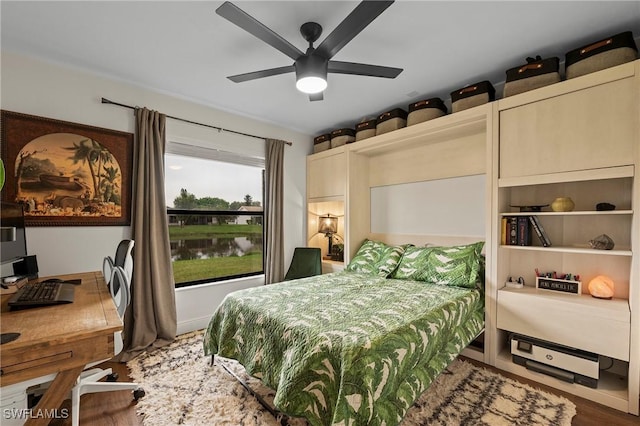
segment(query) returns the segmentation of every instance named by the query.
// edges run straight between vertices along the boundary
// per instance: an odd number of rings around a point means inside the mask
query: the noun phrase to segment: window
[[[263,179],[264,159],[244,156],[222,151],[178,144],[170,144],[165,155],[165,189],[173,271],[176,287],[261,274],[264,270],[263,233]]]

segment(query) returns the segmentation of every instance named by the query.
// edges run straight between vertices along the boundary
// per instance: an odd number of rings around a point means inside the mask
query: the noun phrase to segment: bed
[[[345,271],[237,291],[228,295],[212,317],[204,341],[205,354],[237,359],[248,372],[276,391],[274,402],[276,408],[287,415],[305,417],[310,425],[347,424],[397,425],[414,401],[427,389],[433,380],[484,328],[484,299],[482,289],[478,284],[482,275],[478,243],[464,257],[448,252],[442,264],[442,251],[404,246],[382,246],[396,251],[395,257],[382,255],[373,260],[362,253],[365,242]],[[424,274],[424,264],[428,259],[431,272]],[[468,281],[461,286],[447,283],[450,278],[455,282]]]

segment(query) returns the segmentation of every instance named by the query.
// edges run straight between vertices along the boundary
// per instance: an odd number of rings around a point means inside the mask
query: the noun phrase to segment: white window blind
[[[247,154],[231,152],[226,150],[210,147],[206,147],[171,141],[167,144],[166,153],[192,157],[212,160],[255,167],[264,168],[265,162],[264,156],[253,154]]]

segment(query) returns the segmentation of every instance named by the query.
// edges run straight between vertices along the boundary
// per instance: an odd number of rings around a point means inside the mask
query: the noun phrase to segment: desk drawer
[[[4,350],[0,362],[1,373],[0,378],[0,385],[5,386],[33,378],[88,364],[92,362],[109,359],[114,356],[114,335],[97,336],[75,341],[58,344],[54,342],[47,342],[30,346]]]

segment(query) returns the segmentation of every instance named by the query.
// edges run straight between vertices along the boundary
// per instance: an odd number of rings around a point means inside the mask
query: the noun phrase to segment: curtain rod
[[[221,131],[232,133],[245,136],[259,139],[266,140],[267,138],[250,134],[245,133],[223,128],[203,123],[201,123],[169,115],[165,117],[188,123],[206,127]],[[103,97],[101,99],[101,103],[106,104],[110,104],[134,110],[138,107],[133,107],[125,104],[114,102]],[[291,146],[292,142],[284,141],[287,145]]]

